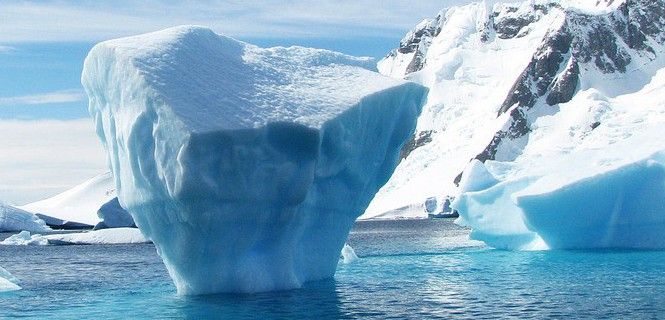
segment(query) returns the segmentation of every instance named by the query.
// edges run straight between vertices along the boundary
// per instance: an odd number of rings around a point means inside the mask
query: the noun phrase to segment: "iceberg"
[[[558,249],[591,249],[612,248],[635,249],[665,249],[665,238],[661,236],[665,227],[665,144],[662,140],[662,125],[657,122],[652,125],[645,125],[626,136],[623,130],[617,130],[625,139],[621,141],[610,140],[607,146],[578,150],[546,158],[538,157],[524,157],[516,165],[488,160],[484,165],[477,160],[463,173],[478,180],[462,178],[479,189],[469,188],[463,182],[460,186],[464,191],[453,205],[460,213],[459,224],[473,228],[470,238],[483,241],[496,248],[525,250]],[[608,134],[600,137],[604,139],[611,138]],[[630,119],[624,112],[620,117]],[[616,130],[616,126],[607,126],[612,130]]]
[[[0,267],[0,292],[14,291],[22,289],[21,288],[21,287],[16,284],[17,280],[17,279],[4,269],[5,268]]]
[[[153,33],[103,42],[93,48],[85,60],[82,83],[89,97],[89,107],[114,175],[120,205],[128,210],[145,236],[153,241],[181,295],[227,292],[258,292],[302,287],[303,282],[333,277],[346,238],[355,220],[365,209],[376,192],[389,178],[398,162],[401,149],[412,133],[428,90],[419,85],[376,74],[372,59],[353,57],[325,50],[296,47],[261,48],[223,36],[203,27],[180,26]]]
[[[50,230],[46,223],[33,214],[29,212],[7,205],[0,203],[0,232],[8,232],[26,230],[36,232],[42,232]]]
[[[29,231],[21,231],[21,232],[10,236],[2,241],[0,245],[47,245],[49,244],[48,240],[44,236],[40,234],[36,234],[32,235]]]
[[[347,264],[353,263],[359,259],[355,252],[355,251],[350,245],[346,244],[344,244],[340,255],[340,259],[342,263]]]
[[[118,198],[117,197],[112,199],[100,207],[97,213],[101,221],[95,225],[94,229],[96,230],[110,228],[134,228],[136,227],[132,217],[125,209],[120,206]]]

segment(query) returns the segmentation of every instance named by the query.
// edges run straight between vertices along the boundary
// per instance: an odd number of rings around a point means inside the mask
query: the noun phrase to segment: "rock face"
[[[263,49],[219,35],[205,28],[184,26],[144,35],[104,42],[95,46],[86,58],[82,81],[90,99],[90,110],[110,160],[121,205],[130,212],[141,231],[154,242],[180,294],[201,294],[221,292],[252,292],[295,288],[307,281],[332,277],[343,245],[355,219],[362,213],[377,190],[388,180],[398,161],[400,150],[412,133],[427,91],[422,86],[388,78],[371,71],[372,60],[351,57],[329,51],[296,47]]]
[[[632,0],[623,2],[615,10],[604,14],[586,14],[573,9],[562,9],[563,22],[560,27],[551,29],[527,66],[513,86],[499,109],[499,115],[510,110],[510,121],[502,130],[498,131],[486,149],[475,157],[482,161],[495,159],[496,151],[504,141],[520,139],[529,133],[530,120],[526,114],[543,98],[546,105],[552,106],[570,101],[576,92],[581,77],[586,77],[595,69],[601,74],[607,76],[614,73],[625,73],[634,56],[655,58],[658,44],[663,44],[665,21],[660,14],[665,13],[665,5],[662,1]],[[543,5],[534,5],[534,13],[529,17],[536,17],[538,12],[547,12],[549,8],[561,8],[558,3],[554,2]],[[520,22],[502,20],[504,24],[521,26],[532,19],[521,19]],[[580,65],[586,75],[581,74]]]

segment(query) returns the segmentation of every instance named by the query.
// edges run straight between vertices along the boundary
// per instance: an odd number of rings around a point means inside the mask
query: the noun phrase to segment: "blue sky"
[[[102,1],[84,0],[23,1],[3,0],[0,4],[0,151],[0,202],[19,204],[40,199],[70,187],[105,170],[103,151],[95,140],[92,127],[88,120],[86,97],[79,82],[83,61],[89,49],[99,41],[157,30],[175,25],[192,24],[208,26],[217,32],[262,46],[297,45],[325,48],[355,55],[381,57],[397,45],[404,34],[422,19],[431,17],[446,6],[468,2],[470,0],[421,0],[415,1],[393,0],[337,0],[306,1],[302,0],[271,0],[251,1],[229,0],[184,1],[162,0],[135,1],[131,0]]]

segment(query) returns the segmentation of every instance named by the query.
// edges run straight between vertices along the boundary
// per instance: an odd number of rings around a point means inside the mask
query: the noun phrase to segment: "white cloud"
[[[15,48],[10,46],[6,46],[0,45],[0,54],[5,53],[7,53],[15,50]]]
[[[346,37],[391,36],[400,35],[424,18],[433,16],[445,6],[467,2],[471,0],[387,0],[383,1],[367,0],[323,0],[319,1],[297,0],[288,1],[274,0],[250,1],[228,0],[209,0],[173,2],[164,0],[134,1],[129,0],[107,1],[85,1],[81,3],[70,1],[27,1],[7,0],[0,3],[0,30],[7,30],[0,34],[0,41],[5,43],[35,41],[95,41],[154,30],[180,24],[196,24],[209,26],[218,32],[238,37],[286,37],[291,38],[314,37]]]
[[[91,118],[65,121],[49,120],[23,121],[15,120],[0,120],[0,147],[2,151],[0,159],[0,202],[19,205],[45,198],[63,191],[107,170],[105,154],[101,145],[95,133]]]
[[[67,90],[63,91],[58,91],[45,93],[41,94],[20,96],[8,97],[0,97],[0,107],[5,106],[35,105],[59,103],[76,102],[83,101],[85,98],[85,94],[79,90]]]

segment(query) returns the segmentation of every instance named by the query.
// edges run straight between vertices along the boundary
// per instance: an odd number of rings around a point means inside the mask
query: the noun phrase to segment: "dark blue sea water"
[[[226,295],[195,297],[179,297],[152,245],[86,246],[0,247],[0,264],[20,279],[23,291],[0,294],[0,318],[19,317],[41,319],[141,319],[183,318],[188,319],[235,318],[276,319],[393,318],[399,319],[456,318],[594,318],[665,318],[665,251],[577,251],[513,252],[490,249],[465,240],[468,232],[446,220],[367,222],[358,224],[348,239],[361,259],[351,264],[340,264],[335,279],[310,284],[304,289],[252,295]]]

